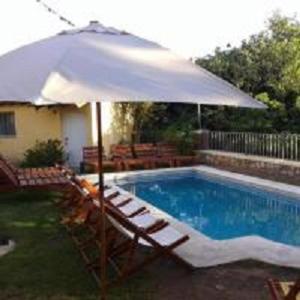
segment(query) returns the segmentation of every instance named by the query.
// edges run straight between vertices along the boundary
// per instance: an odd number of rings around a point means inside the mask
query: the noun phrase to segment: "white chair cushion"
[[[143,206],[137,202],[133,200],[123,206],[118,207],[118,211],[119,209],[125,216],[129,216],[136,212],[138,210],[142,208]]]
[[[116,193],[118,193],[118,190],[113,188],[108,188],[110,189],[105,189],[104,192],[104,198],[107,198],[112,196]]]
[[[146,229],[158,222],[158,219],[157,219],[149,213],[147,213],[139,215],[129,218],[129,221],[133,223],[135,225],[140,228]]]
[[[131,198],[129,194],[120,194],[110,200],[111,203],[115,206],[117,206],[121,204],[127,200]]]
[[[148,235],[162,246],[168,246],[179,240],[179,239],[183,237],[183,235],[171,226],[168,226],[154,233]],[[152,245],[148,243],[148,242],[142,239],[140,242],[145,245],[150,246]]]

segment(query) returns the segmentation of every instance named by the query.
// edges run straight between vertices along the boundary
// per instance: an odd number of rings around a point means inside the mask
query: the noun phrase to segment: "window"
[[[14,136],[16,135],[15,122],[15,114],[12,112],[0,112],[0,136]]]

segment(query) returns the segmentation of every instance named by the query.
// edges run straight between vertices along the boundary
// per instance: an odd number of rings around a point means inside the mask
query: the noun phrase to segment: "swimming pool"
[[[184,171],[178,170],[177,172],[139,175],[129,175],[123,178],[116,179],[116,183],[124,189],[133,193],[179,220],[189,225],[198,231],[214,240],[227,240],[240,237],[251,236],[259,236],[269,240],[292,246],[300,246],[300,201],[296,198],[231,181],[223,178],[208,176],[195,171]]]

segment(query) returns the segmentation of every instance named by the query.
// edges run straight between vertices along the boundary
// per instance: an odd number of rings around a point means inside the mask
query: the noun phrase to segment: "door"
[[[85,145],[86,147],[87,139],[86,135],[87,135],[85,115],[80,112],[64,112],[62,117],[63,127],[63,131],[64,145],[67,156],[68,164],[73,167],[79,168],[80,164],[82,160],[82,150]]]

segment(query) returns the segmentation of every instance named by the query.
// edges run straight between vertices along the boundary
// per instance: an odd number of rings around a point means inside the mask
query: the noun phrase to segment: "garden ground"
[[[98,292],[97,287],[92,278],[85,270],[81,259],[64,229],[59,223],[58,213],[53,204],[54,194],[43,192],[19,192],[21,193],[0,194],[0,235],[10,237],[16,241],[17,245],[15,250],[0,259],[0,300],[47,300],[90,300],[97,299]],[[269,299],[265,280],[270,277],[276,277],[284,279],[295,279],[300,270],[277,267],[253,261],[246,261],[210,268],[200,269],[190,272],[183,269],[166,260],[162,260],[111,291],[109,299],[136,300],[164,299],[183,300],[187,299],[192,300],[201,299],[212,300],[216,299],[229,300],[241,299],[245,300],[262,299]]]

